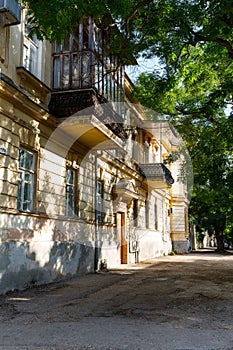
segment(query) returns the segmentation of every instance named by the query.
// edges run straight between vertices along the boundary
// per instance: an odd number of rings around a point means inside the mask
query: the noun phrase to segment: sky
[[[146,59],[142,57],[137,60],[138,64],[138,66],[130,66],[126,67],[126,71],[133,83],[136,83],[136,81],[138,77],[141,73],[151,73],[156,69],[161,69],[161,68],[157,59],[156,58],[150,59]]]

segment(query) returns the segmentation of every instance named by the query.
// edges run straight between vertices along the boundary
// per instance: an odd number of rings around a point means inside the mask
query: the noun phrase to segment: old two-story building
[[[2,0],[0,4],[0,182],[0,293],[64,279],[80,273],[92,272],[106,266],[110,268],[167,254],[173,250],[179,253],[186,253],[188,231],[187,216],[188,201],[186,184],[179,180],[179,160],[169,165],[164,164],[164,159],[179,145],[179,136],[167,121],[159,119],[152,121],[147,119],[148,112],[132,100],[133,85],[125,73],[118,57],[106,57],[104,48],[105,42],[104,34],[89,17],[76,30],[59,45],[29,37],[30,29],[27,23],[26,11],[17,0]]]

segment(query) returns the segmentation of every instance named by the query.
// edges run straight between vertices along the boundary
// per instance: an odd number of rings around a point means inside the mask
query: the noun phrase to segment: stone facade
[[[0,294],[15,289],[22,289],[71,277],[80,273],[87,273],[103,267],[115,267],[123,263],[132,263],[169,253],[173,249],[180,253],[186,252],[187,222],[187,196],[184,184],[176,180],[177,164],[171,164],[170,169],[171,173],[170,180],[162,176],[149,179],[140,169],[141,164],[154,164],[155,169],[172,150],[172,143],[170,139],[162,140],[153,129],[157,124],[152,122],[151,127],[144,123],[145,115],[138,105],[134,105],[130,99],[130,90],[133,86],[125,74],[124,117],[116,118],[110,104],[107,110],[99,109],[99,103],[107,101],[95,87],[88,89],[86,97],[90,103],[90,93],[94,90],[95,101],[94,106],[82,113],[83,106],[78,106],[79,98],[75,100],[76,106],[71,106],[73,115],[69,117],[69,107],[65,101],[65,115],[57,111],[56,98],[61,94],[59,101],[63,101],[68,91],[53,91],[53,83],[51,79],[53,68],[47,63],[51,61],[52,45],[47,42],[35,42],[27,37],[25,30],[25,9],[23,9],[20,23],[16,22],[6,27],[4,13],[0,16],[1,57],[0,70],[0,203]],[[71,92],[76,96],[82,96],[82,104],[85,99],[85,88],[78,94]],[[175,183],[171,185],[171,175]],[[170,132],[171,138],[176,136]],[[116,106],[115,111],[121,110]]]

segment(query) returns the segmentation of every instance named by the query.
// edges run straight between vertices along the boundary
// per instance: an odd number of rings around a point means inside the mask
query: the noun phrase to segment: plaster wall
[[[18,289],[23,289],[30,286],[53,282],[54,281],[68,278],[79,273],[93,272],[94,264],[94,244],[92,238],[92,227],[87,225],[73,221],[66,221],[49,219],[27,215],[18,215],[0,214],[0,221],[0,293],[4,293],[9,290]]]
[[[84,273],[93,272],[94,251],[92,246],[86,246],[82,245],[77,242],[29,242],[12,241],[0,243],[0,294],[6,293],[7,291],[14,290],[21,290],[32,286],[49,283],[69,278],[80,273]]]
[[[137,232],[139,239],[138,247],[139,249],[139,261],[147,260],[153,258],[167,254],[172,250],[172,246],[170,238],[168,237],[167,241],[165,243],[164,241],[162,233],[158,231],[141,230],[137,230]]]

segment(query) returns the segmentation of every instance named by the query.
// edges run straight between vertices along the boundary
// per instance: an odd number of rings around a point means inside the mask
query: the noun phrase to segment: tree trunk
[[[217,243],[217,247],[216,251],[219,252],[223,252],[224,250],[224,232],[226,224],[226,220],[225,216],[221,215],[219,215],[218,219],[215,220],[214,225],[215,234]]]
[[[217,247],[216,251],[221,252],[225,251],[224,250],[224,247],[223,232],[222,230],[215,230],[215,234],[217,243]]]

